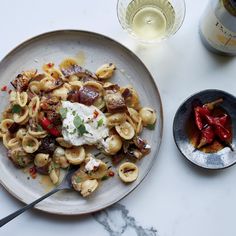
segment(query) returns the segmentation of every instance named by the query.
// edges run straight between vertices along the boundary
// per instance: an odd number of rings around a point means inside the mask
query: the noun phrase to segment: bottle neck
[[[227,11],[232,15],[236,17],[236,0],[223,0],[223,4]]]

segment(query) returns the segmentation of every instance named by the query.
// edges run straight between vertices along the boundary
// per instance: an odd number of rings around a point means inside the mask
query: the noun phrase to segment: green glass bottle
[[[235,56],[236,54],[236,0],[211,0],[208,5],[201,19],[200,24],[200,33],[201,39],[206,48],[213,52],[220,54],[226,55],[230,55]]]

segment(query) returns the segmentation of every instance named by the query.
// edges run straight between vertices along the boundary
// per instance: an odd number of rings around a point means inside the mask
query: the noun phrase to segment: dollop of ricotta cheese
[[[99,167],[100,163],[100,161],[95,159],[95,158],[90,157],[90,159],[85,166],[85,169],[89,172],[95,170],[93,169]]]
[[[64,111],[64,117],[62,127],[62,134],[65,140],[76,146],[80,146],[85,144],[92,145],[98,145],[104,143],[104,138],[108,136],[109,130],[107,126],[107,120],[105,114],[98,109],[94,106],[87,106],[83,104],[77,103],[72,103],[68,101],[62,101],[62,108]]]

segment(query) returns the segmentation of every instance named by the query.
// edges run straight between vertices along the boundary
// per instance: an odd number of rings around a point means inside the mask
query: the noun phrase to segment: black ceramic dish
[[[185,101],[182,104],[177,111],[174,118],[173,127],[173,134],[175,142],[177,146],[180,151],[188,160],[197,165],[204,168],[209,169],[220,169],[228,167],[236,163],[236,101],[236,97],[230,94],[220,90],[213,89],[209,90],[205,90],[195,94],[190,97]],[[191,116],[193,104],[196,100],[201,100],[202,104],[210,102],[218,99],[223,97],[223,103],[219,105],[230,115],[232,123],[232,139],[231,148],[227,146],[220,150],[216,152],[212,153],[207,153],[199,150],[194,147],[191,143],[189,137],[187,133],[186,124]]]

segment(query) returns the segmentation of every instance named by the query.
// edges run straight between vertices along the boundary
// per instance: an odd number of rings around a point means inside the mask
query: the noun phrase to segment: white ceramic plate
[[[139,178],[131,184],[125,185],[119,180],[117,176],[106,181],[102,182],[102,186],[90,197],[86,199],[82,198],[77,192],[69,191],[60,192],[38,204],[35,208],[52,213],[69,215],[90,213],[104,208],[120,200],[138,186],[147,174],[152,166],[157,156],[162,136],[163,119],[162,114],[162,106],[160,96],[157,88],[152,77],[140,59],[125,47],[113,40],[105,36],[90,32],[70,30],[63,30],[43,34],[33,38],[21,44],[7,55],[0,64],[0,87],[7,85],[22,71],[32,68],[41,68],[42,64],[53,61],[56,65],[66,57],[74,57],[78,56],[85,67],[94,72],[102,63],[112,62],[116,64],[118,69],[115,74],[112,80],[122,85],[132,84],[138,92],[143,106],[151,106],[157,111],[158,119],[155,131],[145,130],[142,136],[148,140],[152,147],[151,153],[138,163],[140,170]],[[27,179],[28,175],[21,170],[15,168],[6,155],[6,150],[1,142],[0,147],[0,182],[11,194],[24,203],[29,203],[45,194],[45,187],[40,182],[40,177],[35,180],[31,179]],[[8,94],[0,91],[0,112],[2,112],[8,103]]]

